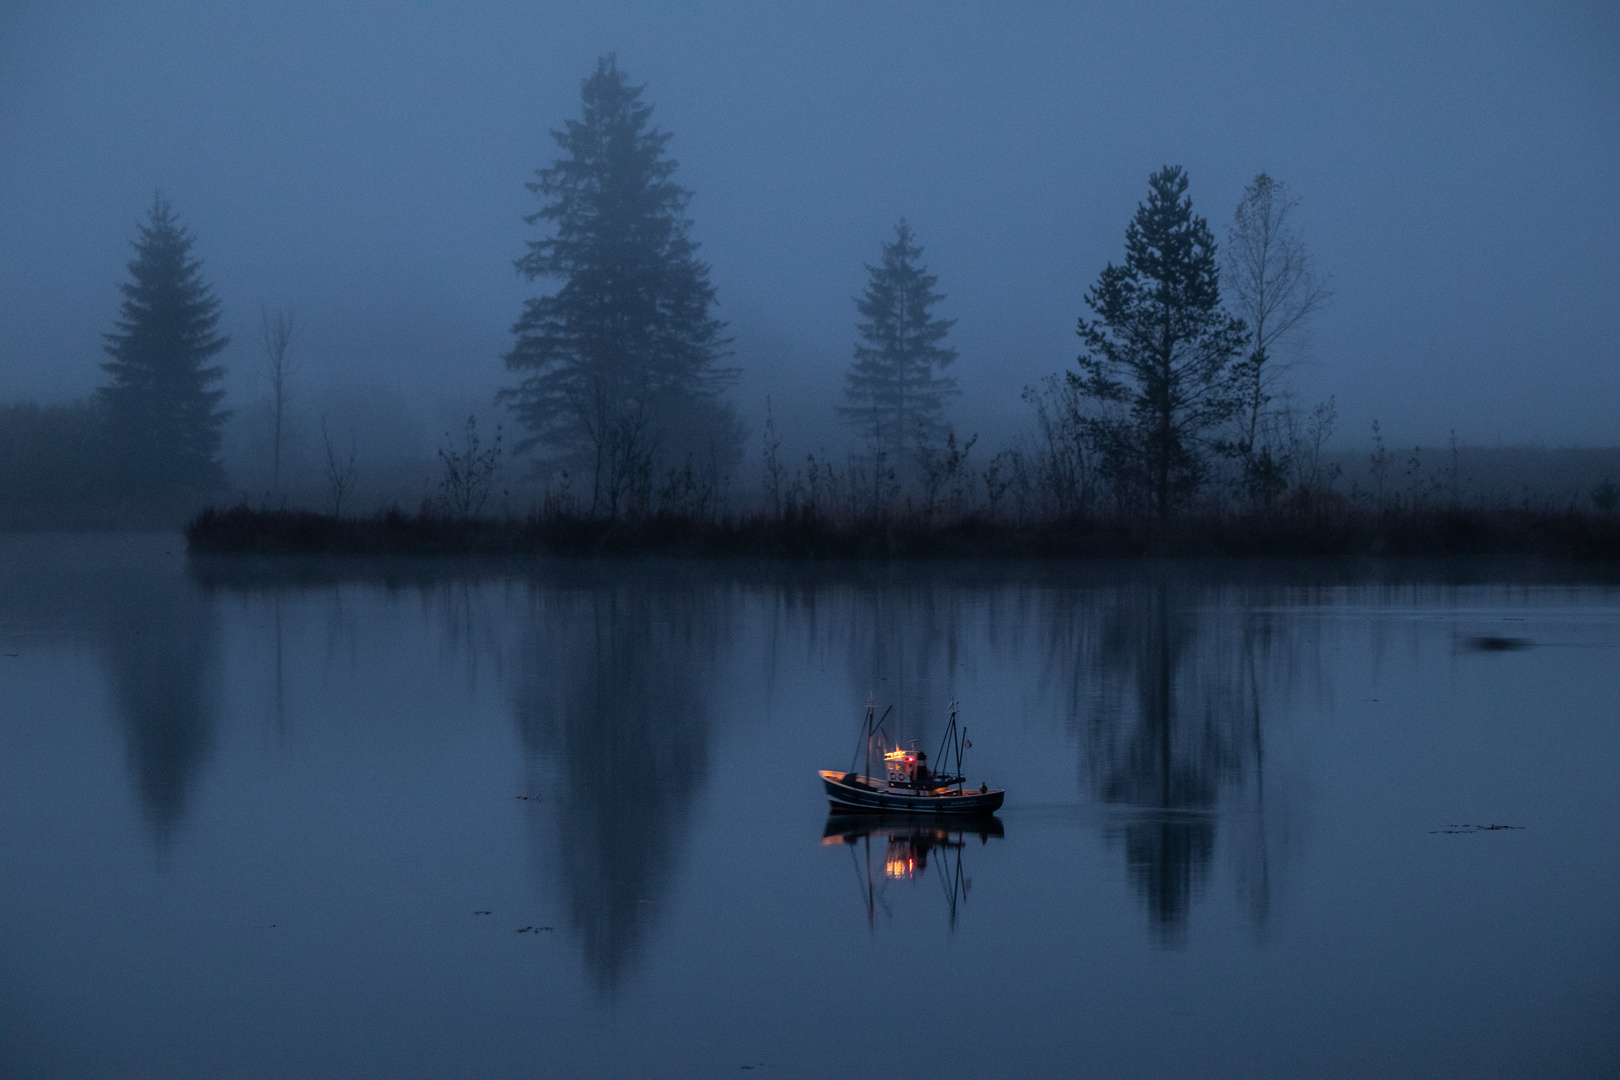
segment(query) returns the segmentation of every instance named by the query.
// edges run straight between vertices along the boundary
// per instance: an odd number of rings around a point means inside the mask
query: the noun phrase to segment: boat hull
[[[999,789],[991,789],[983,792],[972,790],[959,793],[953,790],[932,792],[892,787],[868,777],[824,770],[819,772],[827,795],[834,809],[932,815],[983,815],[993,813],[1001,807],[1005,793]]]

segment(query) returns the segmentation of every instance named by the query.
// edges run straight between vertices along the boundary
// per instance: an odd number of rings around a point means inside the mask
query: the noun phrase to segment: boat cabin
[[[934,779],[926,763],[927,754],[914,750],[896,750],[884,753],[884,758],[887,768],[889,786],[894,787],[902,787],[918,789],[932,789],[935,785]]]

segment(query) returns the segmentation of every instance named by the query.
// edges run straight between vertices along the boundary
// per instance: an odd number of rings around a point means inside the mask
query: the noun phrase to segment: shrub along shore
[[[1590,560],[1620,560],[1620,515],[1569,509],[1501,508],[1423,508],[1373,509],[1337,504],[1307,512],[1248,515],[1217,513],[1186,516],[1167,522],[1094,518],[1023,522],[973,514],[948,520],[899,515],[864,518],[834,518],[805,513],[714,515],[655,514],[617,519],[558,513],[515,518],[459,518],[429,511],[412,514],[396,509],[369,516],[343,517],[306,511],[257,509],[247,506],[201,512],[185,528],[189,551],[200,554],[461,556],[490,555],[762,557],[799,559],[1064,558],[1151,556],[1432,556],[1521,555]]]

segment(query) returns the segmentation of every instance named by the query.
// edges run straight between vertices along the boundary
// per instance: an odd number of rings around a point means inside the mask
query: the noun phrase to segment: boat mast
[[[871,755],[871,743],[873,735],[873,720],[875,709],[875,701],[870,695],[865,718],[866,728],[866,759],[864,776],[871,777],[870,759]]]
[[[875,708],[875,702],[870,696],[864,722],[864,731],[866,747],[865,776],[871,777],[871,767],[870,762],[873,739],[881,729],[882,723],[894,706],[890,705],[882,716],[874,720]]]
[[[954,779],[947,779],[945,783],[956,783],[959,793],[965,778],[962,769],[964,744],[966,743],[965,728],[959,728],[957,720],[958,704],[953,700],[950,707],[950,718],[942,739],[937,757],[937,767],[945,776],[949,777],[950,757],[951,749],[955,750]]]

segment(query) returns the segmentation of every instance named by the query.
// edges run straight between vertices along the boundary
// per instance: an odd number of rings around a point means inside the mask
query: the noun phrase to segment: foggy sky
[[[579,114],[579,85],[606,52],[647,92],[678,169],[743,374],[733,397],[756,432],[769,394],[790,447],[843,446],[835,412],[855,335],[853,298],[900,215],[913,224],[944,292],[963,396],[950,418],[994,443],[1028,420],[1021,387],[1073,364],[1083,294],[1107,261],[1122,259],[1124,229],[1155,168],[1185,165],[1195,206],[1222,238],[1245,183],[1264,170],[1294,188],[1306,242],[1335,292],[1294,383],[1304,403],[1337,394],[1341,445],[1360,445],[1375,417],[1394,442],[1440,442],[1453,427],[1462,441],[1620,444],[1620,9],[1612,5],[1288,6],[1141,5],[681,4],[278,5],[5,3],[0,24],[0,401],[71,399],[102,382],[100,334],[112,328],[136,226],[161,187],[190,228],[225,312],[231,404],[264,393],[254,332],[261,305],[293,304],[303,321],[304,397],[379,384],[413,401],[490,404],[527,284],[511,265],[537,233],[519,219],[537,206],[522,184],[557,155],[547,132]]]

